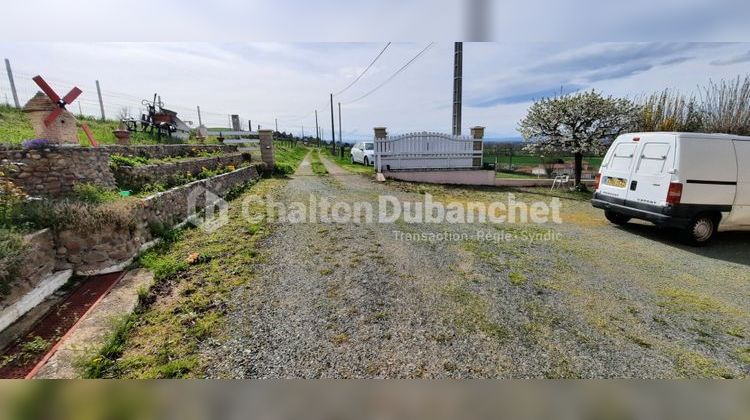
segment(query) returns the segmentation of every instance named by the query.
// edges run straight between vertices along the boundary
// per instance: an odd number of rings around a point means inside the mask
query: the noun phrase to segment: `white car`
[[[606,218],[614,224],[625,224],[632,218],[647,220],[659,226],[672,227],[682,230],[685,240],[692,245],[702,245],[708,242],[718,230],[750,230],[750,137],[721,134],[655,132],[625,134],[618,137],[609,148],[596,179],[596,190],[592,202],[595,207],[604,209]]]
[[[362,142],[359,142],[352,146],[350,155],[352,163],[360,163],[366,165],[374,165],[374,143],[370,141],[366,141]]]

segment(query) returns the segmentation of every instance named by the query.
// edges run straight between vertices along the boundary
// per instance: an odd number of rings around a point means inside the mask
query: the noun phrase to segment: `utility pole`
[[[79,117],[82,117],[83,115],[82,110],[81,103],[82,102],[78,101],[79,113]]]
[[[452,134],[455,136],[461,136],[461,123],[462,118],[461,114],[462,108],[462,58],[463,42],[455,42],[454,47],[454,73],[453,96],[453,118],[452,125],[453,129]]]
[[[335,156],[336,149],[335,132],[334,110],[333,105],[333,95],[331,92],[330,97],[330,108],[331,120],[332,134],[331,132],[332,138],[332,151]]]
[[[197,112],[198,116],[199,126],[202,126],[202,120],[200,106],[197,106]]]
[[[252,132],[252,124],[251,120],[248,120],[248,131]]]
[[[278,121],[276,117],[275,120],[275,131],[278,132]]]
[[[100,104],[101,116],[102,121],[106,120],[105,114],[100,85],[99,81],[97,79],[96,82],[95,80],[98,97],[99,103]]]
[[[7,74],[9,79],[10,86],[14,102],[15,108],[20,108],[20,105],[15,85],[12,71],[9,59],[5,58],[5,62]]]
[[[339,142],[340,150],[339,148],[340,156],[343,157],[344,149],[342,133],[341,112],[341,104],[342,103],[338,102],[338,110],[339,130]]]
[[[320,141],[320,133],[318,123],[318,113],[316,108],[315,112],[315,116],[316,132],[316,141],[319,147]]]

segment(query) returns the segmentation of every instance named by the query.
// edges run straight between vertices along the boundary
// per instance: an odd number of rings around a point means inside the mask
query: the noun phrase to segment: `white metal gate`
[[[379,172],[397,170],[434,169],[469,169],[482,167],[483,140],[462,136],[454,136],[440,133],[422,132],[383,138],[374,138],[374,150],[376,166]]]

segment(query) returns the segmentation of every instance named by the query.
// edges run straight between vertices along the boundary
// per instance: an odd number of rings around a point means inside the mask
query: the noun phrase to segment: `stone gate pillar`
[[[386,127],[375,127],[374,130],[374,134],[376,139],[383,139],[387,137],[387,131]]]
[[[473,149],[474,155],[472,161],[472,166],[476,168],[483,168],[483,140],[485,127],[477,126],[470,128],[471,136],[474,140],[473,145]]]
[[[261,153],[261,157],[262,161],[266,164],[266,170],[272,172],[274,169],[275,163],[273,145],[273,131],[269,129],[263,129],[258,131]]]
[[[375,143],[375,156],[376,178],[379,181],[385,181],[384,175],[382,173],[382,168],[380,160],[378,157],[378,147]],[[374,136],[377,143],[377,139],[385,139],[387,136],[387,131],[386,127],[374,127]]]

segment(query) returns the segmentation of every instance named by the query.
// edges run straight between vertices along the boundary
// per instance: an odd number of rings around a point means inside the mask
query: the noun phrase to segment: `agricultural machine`
[[[142,114],[140,119],[132,118],[126,118],[122,120],[129,131],[134,132],[140,130],[156,136],[157,141],[161,141],[163,137],[180,141],[187,141],[190,134],[190,129],[188,125],[177,117],[177,113],[171,110],[164,108],[160,96],[154,94],[153,101],[143,100],[142,103],[146,109],[146,113]]]

